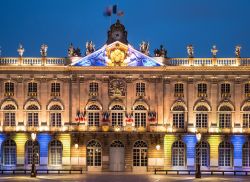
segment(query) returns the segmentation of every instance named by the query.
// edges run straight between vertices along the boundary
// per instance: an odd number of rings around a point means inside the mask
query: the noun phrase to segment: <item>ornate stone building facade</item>
[[[89,171],[150,171],[155,168],[174,169],[194,169],[196,157],[195,153],[197,141],[194,133],[201,132],[200,157],[202,168],[212,169],[217,168],[230,169],[250,167],[250,72],[250,58],[240,58],[240,47],[236,47],[235,58],[216,58],[217,49],[213,46],[211,58],[195,58],[192,45],[187,46],[188,58],[168,58],[165,50],[162,46],[154,51],[155,57],[149,57],[148,42],[143,42],[140,46],[140,51],[133,48],[128,42],[125,27],[118,21],[109,29],[107,43],[100,49],[96,50],[92,42],[86,43],[86,55],[82,57],[79,49],[70,46],[67,58],[53,58],[47,57],[48,46],[42,45],[40,58],[23,57],[24,49],[21,45],[18,50],[19,57],[0,57],[0,126],[1,168],[29,168],[32,160],[32,150],[31,133],[35,132],[37,136],[35,148],[37,168],[82,168]]]

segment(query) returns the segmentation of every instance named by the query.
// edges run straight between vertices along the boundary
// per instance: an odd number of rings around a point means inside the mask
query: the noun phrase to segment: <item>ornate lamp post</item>
[[[201,178],[201,174],[200,165],[201,167],[200,162],[200,145],[201,137],[201,133],[197,132],[199,133],[196,133],[197,145],[196,162],[196,167],[195,178]]]
[[[32,145],[32,164],[31,173],[31,177],[36,177],[36,173],[35,158],[35,151],[34,150],[36,138],[36,133],[31,133]]]
[[[79,166],[79,149],[78,151],[79,146],[77,142],[74,146],[77,151],[77,156],[78,164]]]

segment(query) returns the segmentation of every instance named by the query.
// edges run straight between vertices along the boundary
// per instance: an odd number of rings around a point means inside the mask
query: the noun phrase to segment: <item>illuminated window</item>
[[[137,105],[134,110],[136,111],[134,111],[135,127],[146,127],[147,115],[147,109],[142,105]]]
[[[250,106],[245,106],[243,109],[243,128],[250,128]]]
[[[221,142],[219,146],[219,166],[229,167],[232,166],[232,162],[233,160],[232,156],[233,148],[231,144],[232,143],[227,142],[223,141],[225,142]]]
[[[249,141],[247,142],[243,145],[242,154],[242,166],[246,167],[250,167],[250,143]]]
[[[88,126],[99,126],[100,122],[100,108],[96,105],[92,105],[88,107]]]
[[[174,88],[174,92],[176,97],[183,97],[184,95],[184,85],[181,83],[176,83]]]
[[[183,106],[177,105],[179,106],[175,106],[172,111],[173,113],[173,127],[176,128],[180,128],[184,129],[185,125],[185,108]]]
[[[60,83],[56,82],[52,82],[54,83],[51,83],[51,96],[60,96]]]
[[[200,158],[198,159],[197,157],[196,160],[199,160],[200,160],[201,167],[202,166],[208,167],[209,165],[209,144],[207,142],[203,141],[201,141],[199,145],[201,146],[199,146],[199,150],[198,151],[198,147],[197,145],[199,144],[196,144],[196,156],[199,156],[197,155],[199,151],[200,153]],[[196,161],[198,162],[200,162],[198,161]]]
[[[207,96],[207,84],[203,83],[199,83],[197,86],[198,93],[198,97],[203,97]]]
[[[39,124],[39,120],[38,111],[36,111],[40,109],[35,105],[31,105],[26,108],[28,112],[27,113],[27,124],[28,126],[32,126],[37,127]]]
[[[138,82],[137,84],[136,82],[136,96],[145,96],[145,94],[146,84],[142,82]]]
[[[50,107],[50,122],[52,127],[61,127],[62,123],[62,112],[61,114],[62,108],[58,105],[54,105]]]
[[[114,105],[111,109],[111,116],[112,122],[112,126],[123,126],[124,115],[124,111],[122,106],[118,105]]]
[[[26,164],[32,164],[33,154],[33,150],[32,152],[33,147],[32,146],[33,144],[32,140],[28,140],[26,143]],[[37,141],[35,141],[34,144],[34,162],[35,164],[39,164],[39,145]]]
[[[62,163],[62,153],[63,147],[61,142],[57,140],[52,140],[54,141],[50,142],[49,147],[49,161],[51,165],[61,165]]]
[[[6,82],[5,85],[5,96],[14,96],[14,83],[12,82]]]
[[[230,97],[230,84],[228,83],[224,83],[222,84],[221,85],[221,96],[224,97]]]
[[[147,155],[148,149],[147,144],[143,141],[139,141],[135,142],[135,143],[133,147],[133,166],[147,166],[148,161],[148,157]]]
[[[177,141],[173,143],[172,148],[172,165],[175,166],[185,166],[185,144],[181,141]]]
[[[3,145],[3,165],[16,165],[16,144],[13,140],[9,139],[8,139],[3,143],[2,147]]]
[[[203,106],[199,106],[198,108],[197,106],[196,112],[197,110],[196,117],[196,127],[199,128],[207,128],[208,124],[208,111],[207,107]]]
[[[101,145],[98,141],[94,140],[91,140],[87,145],[87,165],[90,166],[102,166],[102,149]]]
[[[14,105],[9,104],[5,106],[4,109],[4,125],[7,126],[16,126],[16,116],[15,111],[16,109]]]
[[[219,127],[222,128],[231,128],[232,113],[231,113],[232,111],[230,107],[226,106],[222,106],[219,111]]]

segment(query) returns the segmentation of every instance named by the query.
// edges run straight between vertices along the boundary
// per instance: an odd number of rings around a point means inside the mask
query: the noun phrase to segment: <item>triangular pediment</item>
[[[111,44],[107,45],[105,45],[101,48],[98,50],[86,56],[75,61],[70,65],[75,66],[147,66],[156,67],[154,66],[159,66],[163,65],[162,63],[146,55],[135,49],[130,45],[129,44],[127,45],[122,43],[118,41],[116,41]]]

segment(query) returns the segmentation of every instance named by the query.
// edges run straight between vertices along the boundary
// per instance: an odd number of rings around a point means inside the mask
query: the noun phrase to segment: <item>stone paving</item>
[[[227,181],[248,182],[250,181],[250,176],[230,176],[228,175],[224,176],[220,175],[212,176],[204,176],[200,179],[195,179],[194,176],[188,175],[154,175],[151,173],[142,174],[126,173],[93,173],[87,172],[89,173],[81,174],[48,174],[50,175],[40,174],[36,177],[38,178],[32,178],[28,176],[30,175],[22,175],[18,174],[14,175],[0,175],[0,181],[20,181],[25,182],[34,181],[43,181],[41,182],[56,181],[87,182],[170,182],[181,181],[185,182],[194,181],[203,181],[201,182],[210,181],[214,182],[218,181],[221,182]]]

